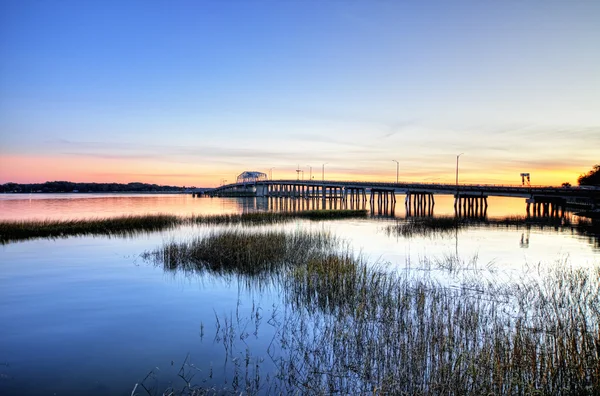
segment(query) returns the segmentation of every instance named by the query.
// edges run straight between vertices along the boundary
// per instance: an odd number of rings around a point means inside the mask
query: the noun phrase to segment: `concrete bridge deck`
[[[368,191],[375,190],[388,190],[396,193],[413,194],[423,193],[428,194],[437,194],[483,196],[516,197],[529,198],[538,197],[591,200],[598,201],[600,197],[600,188],[589,187],[521,186],[478,184],[458,184],[422,183],[411,183],[403,182],[397,183],[358,181],[345,181],[327,180],[323,181],[283,180],[269,180],[250,183],[235,183],[222,186],[206,191],[210,195],[225,195],[244,190],[252,191],[255,196],[268,196],[279,188],[289,186],[318,191],[334,189],[356,189]]]

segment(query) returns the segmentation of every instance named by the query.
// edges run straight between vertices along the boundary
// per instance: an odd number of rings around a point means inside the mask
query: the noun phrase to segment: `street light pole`
[[[324,163],[322,166],[322,180],[324,183],[324,168],[326,164],[327,164],[329,163]]]
[[[310,168],[309,173],[310,171],[309,176],[309,180],[312,180],[312,166],[308,165],[306,166],[309,166],[309,170]]]
[[[269,179],[272,180],[272,170],[276,168],[274,167],[273,167],[269,169]]]
[[[458,188],[459,172],[459,157],[465,153],[459,153],[461,154],[457,155],[456,166],[456,186],[458,192]]]
[[[399,169],[399,162],[397,160],[393,160],[391,161],[396,162],[397,166],[397,173],[396,182],[398,185]]]

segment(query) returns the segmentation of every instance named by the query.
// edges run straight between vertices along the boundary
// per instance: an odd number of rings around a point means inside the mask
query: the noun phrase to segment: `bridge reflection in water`
[[[397,218],[397,213],[401,217],[409,218],[434,217],[435,202],[433,196],[428,194],[412,194],[404,200],[404,211],[399,209],[397,200],[394,194],[388,191],[383,191],[370,195],[369,201],[366,194],[331,195],[324,199],[312,197],[301,198],[280,196],[266,197],[239,197],[234,199],[242,213],[261,211],[286,212],[293,212],[313,210],[367,210],[372,217],[383,218]],[[464,197],[455,201],[454,216],[473,221],[488,221],[488,207],[486,198],[476,197]],[[530,220],[541,219],[564,219],[569,212],[564,206],[536,204],[530,206],[531,210],[522,214]],[[445,217],[448,213],[447,207],[441,215]]]
[[[365,202],[359,203],[352,201],[345,200],[342,198],[329,198],[325,199],[311,198],[270,197],[262,198],[267,202],[268,210],[280,212],[292,212],[310,210],[344,210],[348,209],[357,210],[366,210]]]

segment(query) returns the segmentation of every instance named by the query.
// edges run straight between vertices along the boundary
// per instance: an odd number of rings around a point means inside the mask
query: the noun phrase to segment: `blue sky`
[[[94,181],[144,181],[162,184],[213,185],[246,169],[266,171],[274,166],[273,177],[295,178],[294,168],[326,167],[331,178],[395,180],[395,159],[400,162],[402,180],[453,181],[456,154],[461,153],[461,178],[466,182],[496,183],[521,181],[517,173],[530,170],[533,182],[552,183],[574,179],[600,161],[600,1],[415,1],[299,0],[277,1],[0,1],[0,181],[41,181],[58,179]]]

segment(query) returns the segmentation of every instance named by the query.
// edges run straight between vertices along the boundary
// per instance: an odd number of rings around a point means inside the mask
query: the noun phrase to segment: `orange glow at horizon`
[[[1,156],[0,161],[0,183],[14,182],[19,183],[39,183],[58,180],[77,182],[122,183],[139,182],[163,185],[209,187],[219,186],[224,179],[229,183],[234,182],[236,175],[247,169],[238,169],[230,165],[219,169],[213,164],[174,163],[135,159],[92,159],[83,157],[21,156]],[[460,169],[459,180],[461,184],[498,184],[521,185],[520,173],[510,169],[505,172],[499,172],[491,164],[488,169],[473,170],[466,166]],[[586,173],[587,169],[570,167],[566,169],[529,168],[532,185],[561,185],[564,181],[576,186],[579,175]],[[396,172],[391,169],[384,171],[377,169],[354,172],[350,169],[339,170],[335,165],[325,166],[325,180],[346,180],[396,182]],[[399,182],[455,183],[455,174],[453,169],[428,173],[399,171]],[[273,172],[273,179],[310,179],[306,169],[299,177],[294,166],[287,168],[276,168]],[[318,181],[322,179],[322,167],[313,167],[312,172],[313,180]]]

